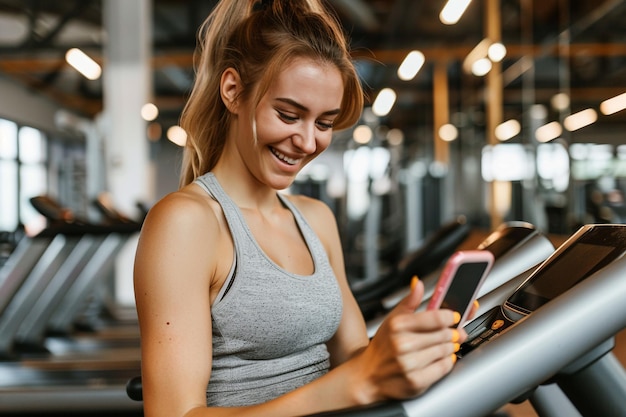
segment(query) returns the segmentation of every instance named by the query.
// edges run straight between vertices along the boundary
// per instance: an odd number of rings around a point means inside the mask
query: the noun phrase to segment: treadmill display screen
[[[510,250],[520,242],[512,238],[505,237],[501,237],[483,248],[481,249],[489,250],[494,256],[497,259]]]
[[[626,227],[619,227],[621,233],[613,233],[605,226],[597,229],[593,229],[585,234],[539,268],[506,302],[508,306],[527,314],[535,310],[551,300],[557,297],[583,280],[618,258],[626,252]],[[603,230],[605,234],[601,238],[597,237]]]
[[[494,256],[497,259],[515,247],[519,245],[532,234],[537,233],[534,229],[517,227],[515,228],[508,229],[503,233],[496,235],[494,232],[493,238],[488,241],[483,242],[479,248],[480,249],[489,250]]]

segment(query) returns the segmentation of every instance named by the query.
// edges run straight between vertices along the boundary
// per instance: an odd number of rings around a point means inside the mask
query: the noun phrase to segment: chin
[[[274,189],[279,190],[283,190],[289,188],[293,183],[295,179],[295,175],[291,176],[273,175],[267,179],[267,184]]]

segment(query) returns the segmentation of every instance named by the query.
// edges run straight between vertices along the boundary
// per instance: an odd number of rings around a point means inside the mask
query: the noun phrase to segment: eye
[[[317,125],[319,129],[323,131],[332,129],[333,127],[334,122],[330,121],[316,121],[316,125]]]
[[[288,123],[292,123],[296,122],[299,118],[298,116],[288,114],[284,112],[277,110],[278,116],[284,121]]]

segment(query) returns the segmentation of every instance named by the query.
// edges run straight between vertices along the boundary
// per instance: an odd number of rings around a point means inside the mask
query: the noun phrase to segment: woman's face
[[[255,110],[256,134],[256,145],[250,124],[252,105],[244,106],[238,116],[237,123],[248,124],[248,128],[239,126],[238,148],[244,162],[250,172],[261,182],[276,189],[286,189],[293,181],[300,170],[329,146],[332,138],[333,124],[340,110],[344,87],[341,75],[337,68],[329,64],[322,64],[310,59],[300,58],[295,60],[282,71],[263,97]]]

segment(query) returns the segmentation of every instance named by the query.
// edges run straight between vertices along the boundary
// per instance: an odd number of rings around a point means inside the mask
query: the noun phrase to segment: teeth
[[[287,157],[287,156],[273,148],[270,148],[273,154],[279,158],[281,160],[291,165],[295,165],[299,160],[300,159],[295,159]]]

